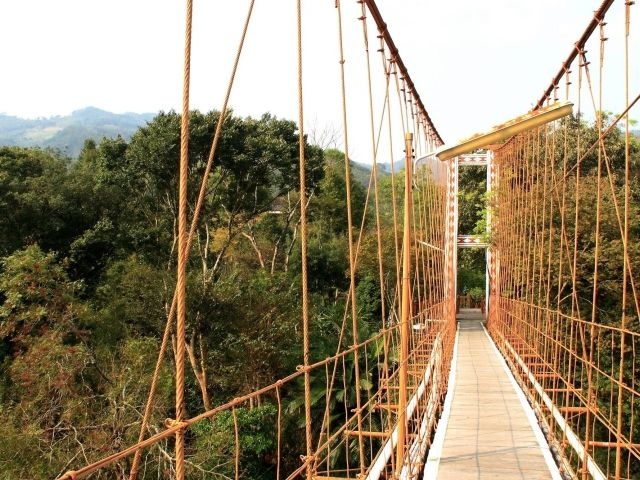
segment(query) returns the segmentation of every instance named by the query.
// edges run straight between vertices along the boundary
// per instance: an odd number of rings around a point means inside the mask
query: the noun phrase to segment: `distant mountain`
[[[399,172],[403,169],[405,165],[404,158],[402,158],[402,159],[394,161],[393,167],[393,173]],[[387,163],[378,163],[378,168],[382,171],[386,172],[390,174],[392,171],[392,166],[390,162],[385,162]]]
[[[71,157],[76,158],[79,154],[86,139],[93,139],[98,142],[104,137],[112,138],[120,135],[127,139],[142,125],[154,118],[155,114],[150,113],[140,114],[132,113],[116,114],[93,107],[89,107],[75,111],[71,115],[32,119],[25,119],[0,113],[0,145],[6,146],[47,147],[58,149]]]
[[[372,165],[367,164],[363,164],[358,162],[351,161],[351,174],[353,181],[361,184],[366,188],[368,187],[371,174]],[[388,171],[382,166],[388,164],[378,164],[378,178],[382,178],[390,175],[390,170]]]

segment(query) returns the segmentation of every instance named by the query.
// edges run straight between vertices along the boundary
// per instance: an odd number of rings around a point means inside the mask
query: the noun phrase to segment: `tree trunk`
[[[195,331],[192,335],[189,343],[185,345],[192,368],[195,376],[200,388],[204,407],[207,410],[211,410],[212,408],[207,390],[207,384],[206,371],[204,361],[202,339],[201,335],[198,336],[200,355],[200,362],[197,361],[194,350],[195,336]]]

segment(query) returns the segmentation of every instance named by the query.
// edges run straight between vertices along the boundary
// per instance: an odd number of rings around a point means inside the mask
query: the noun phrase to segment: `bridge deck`
[[[483,315],[477,310],[464,310],[458,317],[458,339],[454,377],[448,393],[442,418],[427,461],[424,479],[454,479],[458,480],[475,479],[561,479],[560,475],[553,461],[547,444],[537,425],[534,415],[512,377],[507,373],[506,365],[482,326]]]

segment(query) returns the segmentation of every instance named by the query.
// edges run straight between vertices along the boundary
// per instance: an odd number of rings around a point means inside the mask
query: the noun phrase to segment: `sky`
[[[29,118],[64,115],[88,105],[119,113],[181,110],[185,1],[170,0],[4,0],[0,4],[0,60],[3,66],[0,78],[0,113]],[[450,143],[527,112],[534,105],[581,34],[602,0],[378,0],[378,5],[422,99],[445,142]],[[257,0],[230,104],[236,114],[256,117],[268,112],[280,117],[297,119],[296,64],[296,13],[294,0]],[[220,108],[249,0],[194,0],[191,106],[204,111]],[[305,122],[307,131],[342,129],[335,0],[303,0]],[[370,161],[369,118],[362,28],[357,0],[342,0],[347,86],[353,142],[349,153],[361,161]],[[375,30],[369,30],[372,66],[379,93],[382,77]],[[374,101],[378,119],[383,97],[375,92]]]

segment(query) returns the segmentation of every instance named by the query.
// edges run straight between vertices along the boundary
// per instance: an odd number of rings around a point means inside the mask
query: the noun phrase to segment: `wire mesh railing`
[[[630,55],[640,46],[632,15],[632,2],[605,1],[599,9],[538,106],[560,99],[574,103],[575,113],[572,117],[520,134],[496,150],[494,159],[498,182],[493,200],[492,251],[496,263],[493,273],[494,302],[490,307],[489,329],[534,406],[567,472],[582,478],[640,478],[640,436],[638,418],[640,406],[640,312],[638,295],[640,234],[638,229],[640,144],[632,129],[638,87],[637,55]]]

